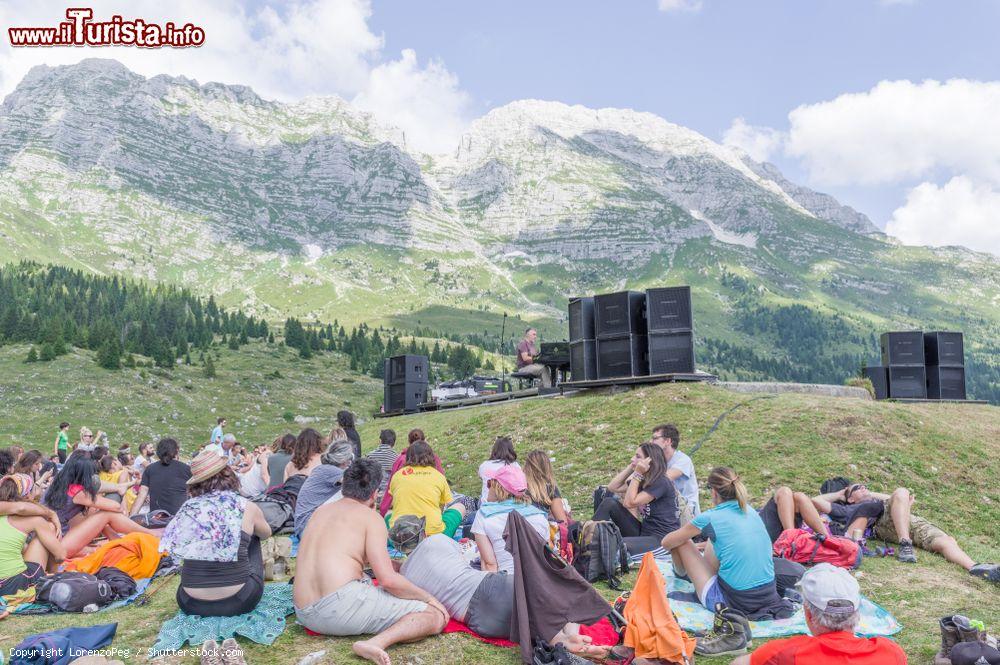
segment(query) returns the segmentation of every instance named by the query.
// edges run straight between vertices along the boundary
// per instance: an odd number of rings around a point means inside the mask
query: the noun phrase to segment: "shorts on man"
[[[421,601],[401,599],[372,584],[370,578],[348,582],[339,589],[304,608],[295,608],[298,622],[313,632],[334,636],[346,636],[375,634],[386,630],[408,614],[423,612],[429,606]]]
[[[932,551],[932,543],[938,538],[947,536],[943,530],[924,518],[910,514],[910,534],[913,545],[926,551]],[[898,543],[899,540],[891,514],[890,505],[891,499],[885,499],[884,504],[884,511],[874,526],[875,537],[890,543]]]

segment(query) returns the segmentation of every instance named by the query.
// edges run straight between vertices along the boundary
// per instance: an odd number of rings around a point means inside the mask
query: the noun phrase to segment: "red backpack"
[[[827,535],[823,538],[812,532],[801,529],[784,530],[773,545],[773,555],[806,565],[825,562],[848,569],[858,568],[862,561],[862,550],[856,542],[846,538]]]

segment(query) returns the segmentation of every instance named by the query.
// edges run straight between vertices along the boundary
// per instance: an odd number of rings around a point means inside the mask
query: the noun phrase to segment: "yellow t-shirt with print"
[[[441,518],[443,507],[452,501],[452,495],[445,476],[431,466],[404,466],[393,474],[389,489],[393,497],[392,514],[390,526],[394,525],[397,517],[404,515],[412,515],[425,518],[425,534],[430,535],[442,533],[445,526]]]

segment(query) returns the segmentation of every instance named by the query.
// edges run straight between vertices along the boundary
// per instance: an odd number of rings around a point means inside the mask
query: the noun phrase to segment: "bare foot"
[[[611,646],[600,646],[592,645],[592,640],[589,636],[579,635],[572,635],[560,640],[564,645],[568,651],[577,655],[593,658],[605,658],[611,653]]]
[[[360,657],[366,659],[379,665],[391,665],[389,655],[382,649],[368,641],[358,641],[353,644],[352,648],[355,654]]]

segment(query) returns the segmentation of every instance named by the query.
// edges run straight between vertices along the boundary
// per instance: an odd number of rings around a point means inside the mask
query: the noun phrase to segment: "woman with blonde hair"
[[[721,603],[753,620],[788,618],[794,613],[790,603],[777,595],[771,542],[764,524],[757,512],[749,504],[749,494],[739,475],[729,467],[715,467],[707,479],[714,507],[701,513],[690,522],[663,538],[662,547],[671,552],[676,571],[686,573],[694,585],[699,599],[706,608],[715,611],[717,603]],[[701,533],[709,540],[702,557],[691,539]]]
[[[559,522],[567,522],[569,518],[559,489],[554,480],[554,474],[549,457],[543,450],[533,450],[527,454],[523,470],[526,478],[527,486],[527,495],[535,506],[548,512],[552,519]]]

